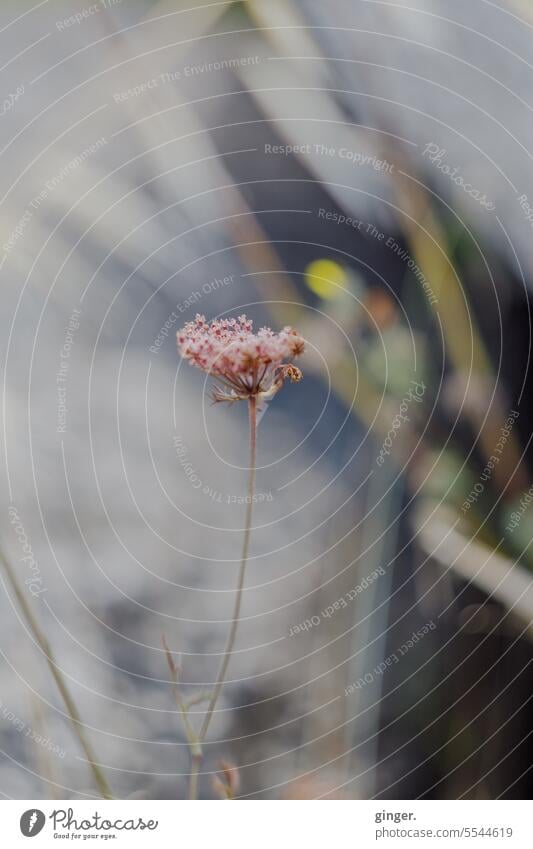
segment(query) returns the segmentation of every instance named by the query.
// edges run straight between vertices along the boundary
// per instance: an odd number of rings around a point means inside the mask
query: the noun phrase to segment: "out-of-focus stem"
[[[113,797],[104,774],[97,764],[94,753],[85,733],[82,720],[64,679],[57,665],[50,645],[39,625],[30,607],[7,558],[0,550],[0,558],[9,581],[27,623],[30,628],[46,659],[63,701],[74,731],[84,751],[96,785],[102,797],[111,800]]]
[[[201,743],[189,719],[189,709],[191,705],[190,701],[185,702],[181,695],[179,684],[178,669],[175,664],[171,653],[164,634],[161,641],[166,654],[167,661],[170,671],[172,680],[174,697],[182,720],[191,758],[191,769],[189,787],[189,799],[197,799],[198,783],[198,774],[199,768],[202,758],[202,750]]]
[[[234,604],[232,619],[224,653],[208,707],[199,734],[199,742],[203,743],[209,728],[220,693],[224,683],[228,667],[233,653],[240,616],[246,568],[248,558],[250,542],[256,467],[257,425],[257,399],[253,396],[248,399],[250,444],[250,461],[248,483],[248,494],[242,553]],[[197,782],[200,765],[200,758],[195,758],[192,764],[191,787],[197,788]]]

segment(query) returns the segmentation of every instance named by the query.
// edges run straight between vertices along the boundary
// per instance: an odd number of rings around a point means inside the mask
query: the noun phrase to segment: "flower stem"
[[[97,764],[95,756],[84,730],[83,724],[79,712],[56,662],[50,645],[44,633],[41,629],[31,609],[6,556],[0,550],[0,558],[16,598],[35,639],[44,655],[62,698],[74,731],[84,751],[96,785],[102,797],[106,799],[112,799],[113,797],[104,774]]]
[[[211,697],[199,734],[200,744],[204,741],[212,719],[219,696],[224,683],[228,667],[233,653],[240,616],[246,568],[249,551],[253,506],[253,499],[255,484],[257,436],[257,397],[251,396],[248,400],[250,447],[250,461],[248,481],[248,493],[242,552],[232,618],[225,649]],[[195,759],[192,765],[191,786],[197,786],[197,778],[200,765],[199,759]]]
[[[202,755],[193,755],[191,758],[191,770],[189,788],[189,800],[196,800],[198,796],[199,770],[202,760]]]

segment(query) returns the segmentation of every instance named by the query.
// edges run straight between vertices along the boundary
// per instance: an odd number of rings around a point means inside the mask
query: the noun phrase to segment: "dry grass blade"
[[[85,733],[84,726],[77,708],[55,659],[50,645],[35,617],[28,603],[8,560],[2,551],[0,551],[0,559],[8,579],[27,624],[46,659],[48,665],[63,700],[73,729],[84,751],[96,785],[103,798],[112,799],[113,797],[105,777],[96,760],[95,755]]]

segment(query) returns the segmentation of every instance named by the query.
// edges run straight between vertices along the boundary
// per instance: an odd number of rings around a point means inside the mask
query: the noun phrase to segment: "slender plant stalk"
[[[202,724],[199,737],[202,742],[205,738],[226,676],[228,666],[233,652],[240,616],[245,574],[248,557],[250,541],[256,466],[257,418],[257,399],[253,396],[248,399],[249,413],[250,443],[250,459],[247,506],[244,532],[243,547],[231,625],[224,653],[209,705]]]
[[[103,798],[112,799],[113,797],[106,779],[96,760],[94,753],[85,733],[83,724],[79,712],[56,662],[50,645],[39,625],[23,592],[7,558],[1,550],[0,557],[7,576],[27,623],[30,628],[46,659],[50,670],[55,681],[66,708],[73,729],[84,751],[98,790]]]
[[[200,745],[205,740],[226,675],[233,652],[240,618],[245,575],[250,543],[256,468],[257,428],[257,400],[255,396],[251,396],[248,401],[250,444],[250,461],[248,483],[248,494],[242,553],[234,604],[232,619],[224,653],[210,700],[199,734]],[[192,758],[190,784],[190,798],[194,800],[197,796],[199,770],[201,765],[202,756]]]
[[[202,761],[202,754],[191,756],[191,771],[189,787],[189,800],[196,800],[198,797],[199,772]]]
[[[182,699],[179,683],[178,669],[168,646],[165,636],[163,634],[162,641],[171,675],[174,696],[181,718],[183,724],[191,759],[191,769],[189,791],[189,799],[196,799],[198,791],[198,781],[199,765],[202,759],[202,747],[199,738],[194,729],[189,717],[189,710],[194,699],[186,702]]]

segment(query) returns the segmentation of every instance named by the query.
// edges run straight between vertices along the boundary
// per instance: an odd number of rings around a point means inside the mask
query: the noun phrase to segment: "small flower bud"
[[[240,784],[239,770],[235,765],[227,761],[221,761],[219,765],[221,773],[221,777],[215,777],[212,782],[213,789],[221,798],[228,799],[234,799],[238,792]]]

